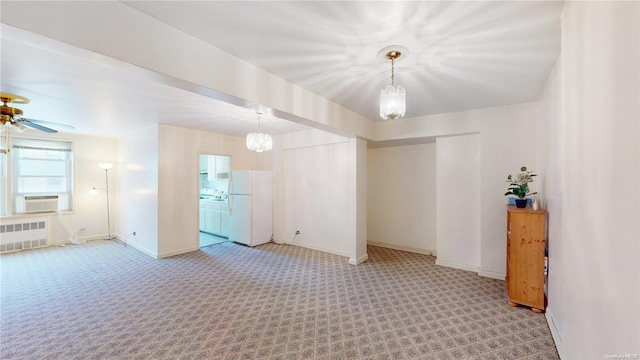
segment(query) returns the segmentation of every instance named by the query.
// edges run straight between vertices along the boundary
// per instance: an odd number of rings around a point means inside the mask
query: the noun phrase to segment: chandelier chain
[[[391,85],[394,86],[394,57],[391,58],[391,63],[392,67],[391,68],[392,72],[391,77]]]

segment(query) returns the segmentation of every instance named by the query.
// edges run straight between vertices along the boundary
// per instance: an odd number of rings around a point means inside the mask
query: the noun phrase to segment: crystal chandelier
[[[402,85],[394,86],[394,79],[395,81],[394,70],[395,60],[406,54],[406,49],[398,46],[391,46],[383,49],[378,52],[378,57],[391,61],[391,85],[386,86],[381,92],[380,97],[380,118],[387,120],[392,120],[397,119],[405,115],[406,106],[405,103],[405,89]]]
[[[249,133],[246,137],[246,143],[247,149],[257,152],[263,152],[270,151],[273,145],[273,141],[271,135],[265,133],[258,132],[254,133]],[[263,112],[257,112],[258,116],[258,127],[260,130],[260,118]]]

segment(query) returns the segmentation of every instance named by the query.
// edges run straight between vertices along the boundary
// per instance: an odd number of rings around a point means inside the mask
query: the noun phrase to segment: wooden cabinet
[[[531,207],[519,208],[508,204],[507,209],[507,260],[506,283],[508,297],[510,306],[524,305],[530,307],[535,312],[542,312],[545,308],[545,301],[544,284],[545,280],[544,269],[546,238],[546,211],[542,210],[533,211]]]

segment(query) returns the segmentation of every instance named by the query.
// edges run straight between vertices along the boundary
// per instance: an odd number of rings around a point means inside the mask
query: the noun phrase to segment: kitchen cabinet
[[[220,217],[219,204],[215,203],[216,202],[209,200],[211,201],[207,201],[205,211],[205,231],[214,234],[220,234],[221,227],[220,224]]]
[[[545,299],[544,286],[545,278],[544,269],[546,238],[546,212],[542,210],[534,210],[530,207],[518,208],[512,205],[507,205],[507,264],[506,283],[509,305],[513,306],[522,305],[530,307],[533,312],[542,312],[545,308]]]
[[[201,199],[200,216],[200,230],[209,233],[225,237],[229,236],[228,204],[226,202],[222,202],[209,199]]]
[[[220,218],[221,230],[220,235],[224,236],[225,237],[229,237],[229,218],[228,205],[226,204],[221,204],[220,211]]]
[[[229,178],[230,166],[230,157],[224,156],[216,156],[216,164],[215,171],[217,180],[218,179],[224,179]]]
[[[205,213],[206,211],[205,200],[200,200],[199,217],[199,227],[200,231],[206,231],[205,220]]]
[[[216,180],[216,170],[215,172],[216,166],[216,160],[217,156],[209,155],[208,158],[208,180],[211,181]]]
[[[228,179],[230,170],[230,157],[226,156],[217,156],[209,155],[208,158],[208,180],[212,181],[220,179]]]

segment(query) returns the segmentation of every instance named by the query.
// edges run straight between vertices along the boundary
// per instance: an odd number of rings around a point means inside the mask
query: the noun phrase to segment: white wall
[[[349,256],[349,242],[354,240],[355,232],[351,228],[356,226],[355,217],[351,214],[356,195],[350,192],[354,187],[349,184],[356,179],[350,178],[350,168],[355,165],[355,154],[349,141],[333,144],[287,149],[283,150],[284,186],[284,228],[285,242],[290,243],[297,229],[302,233],[296,237],[295,244],[346,256]]]
[[[480,275],[503,279],[506,271],[506,205],[507,200],[504,194],[507,189],[506,179],[508,175],[518,173],[522,165],[535,172],[537,148],[536,143],[536,130],[539,120],[539,109],[536,103],[531,103],[504,108],[505,112],[496,113],[494,118],[478,118],[483,124],[480,131],[481,181],[481,258]],[[540,181],[538,177],[530,186],[532,192],[536,191]]]
[[[286,228],[285,218],[288,210],[285,205],[285,182],[284,151],[290,149],[318,146],[348,142],[349,139],[320,130],[314,129],[304,131],[281,135],[274,137],[274,146],[270,154],[272,169],[274,176],[274,191],[273,195],[274,203],[274,210],[273,214],[274,220],[273,228],[275,241],[282,243],[290,243],[295,232],[290,234]],[[258,161],[262,165],[269,163],[266,161]]]
[[[120,169],[117,168],[117,151],[119,144],[116,139],[85,136],[76,136],[74,152],[75,181],[74,185],[75,189],[76,205],[74,211],[76,215],[70,218],[63,216],[64,222],[71,230],[85,227],[86,229],[78,232],[78,237],[88,239],[104,237],[108,234],[106,200],[106,193],[100,192],[96,195],[89,195],[89,191],[92,187],[101,188],[106,188],[105,171],[98,166],[99,163],[107,162],[114,163],[114,167],[108,171],[109,183],[110,218],[112,235],[116,234],[118,222],[116,215],[117,211],[119,186],[117,180]]]
[[[256,169],[269,170],[270,161],[265,159],[271,155],[259,154],[247,150],[243,138],[165,125],[156,125],[133,132],[120,142],[119,160],[114,169],[120,169],[119,185],[118,228],[118,236],[145,253],[157,258],[162,258],[199,249],[199,154],[213,154],[231,156],[231,170]],[[136,236],[130,235],[135,230]]]
[[[435,138],[476,133],[480,134],[480,202],[481,225],[480,264],[479,275],[503,279],[506,271],[505,257],[506,249],[505,231],[506,223],[506,199],[503,195],[507,188],[506,178],[508,174],[516,173],[522,165],[527,166],[534,171],[537,157],[536,132],[540,109],[537,103],[523,104],[414,118],[376,123],[376,136],[381,140],[395,140],[413,138]],[[538,179],[531,188],[537,189]]]
[[[367,141],[360,139],[355,139],[350,142],[355,154],[355,163],[351,168],[351,182],[355,196],[354,204],[351,210],[355,221],[355,227],[353,230],[353,236],[356,240],[351,242],[349,264],[356,265],[363,262],[368,259],[367,246],[367,205],[368,199],[367,195],[368,191],[367,174],[368,170]]]
[[[560,355],[566,359],[601,359],[612,354],[638,354],[640,350],[640,212],[640,197],[637,189],[640,184],[640,105],[640,4],[636,2],[567,2],[562,15],[562,50],[560,59],[542,98],[542,112],[546,119],[540,132],[540,168],[545,173],[544,186],[549,216],[549,277],[547,317]]]
[[[291,243],[297,229],[302,233],[296,237],[294,244],[329,252],[349,257],[349,263],[356,264],[367,259],[366,248],[366,170],[366,144],[364,140],[347,138],[316,129],[278,136],[272,152],[272,160],[274,176],[274,240],[281,243]]]
[[[119,237],[152,257],[158,257],[158,209],[159,205],[158,198],[158,151],[159,147],[158,136],[159,131],[158,124],[150,127],[136,130],[132,129],[127,137],[120,140],[120,144],[118,160],[113,169],[118,171],[118,196],[117,217],[118,221],[117,232]],[[136,236],[131,235],[135,230]]]
[[[480,136],[476,134],[438,138],[436,143],[437,235],[437,264],[478,272],[480,267],[481,258],[480,249],[481,244],[480,203]]]
[[[61,133],[51,135],[32,130],[19,135],[23,137],[60,141],[72,141],[74,145],[74,207],[72,212],[65,212],[53,215],[21,215],[4,217],[0,219],[0,223],[5,224],[46,220],[49,224],[49,244],[65,243],[71,241],[71,232],[76,231],[79,239],[89,240],[101,238],[107,235],[107,217],[105,192],[101,192],[97,195],[93,196],[88,193],[92,187],[105,188],[105,171],[98,167],[99,162],[116,162],[115,155],[117,151],[118,143],[116,139]],[[115,209],[117,188],[116,179],[118,170],[114,168],[109,173],[111,199],[111,229],[113,233],[116,228]]]
[[[199,190],[198,186],[199,168],[199,154],[204,153],[230,156],[232,170],[256,169],[257,153],[246,150],[246,142],[243,138],[159,124],[158,179],[158,257],[165,257],[199,249]]]
[[[435,255],[436,248],[436,143],[368,149],[368,167],[367,232],[370,244]]]

